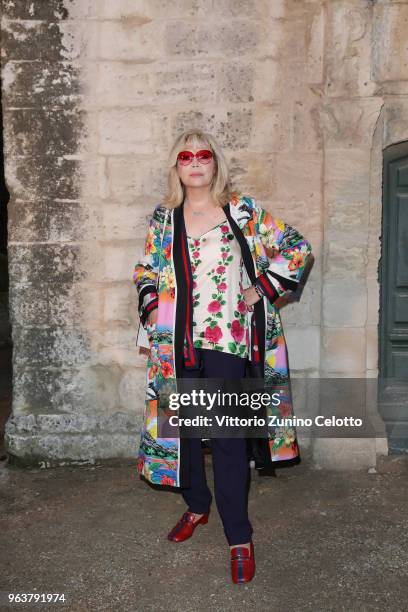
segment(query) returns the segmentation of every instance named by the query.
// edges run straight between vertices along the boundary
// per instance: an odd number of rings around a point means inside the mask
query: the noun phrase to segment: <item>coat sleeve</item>
[[[160,229],[161,225],[158,215],[158,204],[149,219],[147,233],[143,255],[134,267],[132,279],[136,286],[138,297],[138,312],[142,325],[145,327],[149,314],[158,306],[158,301],[157,284],[159,269]]]
[[[261,240],[265,247],[268,257],[269,265],[267,269],[256,278],[256,285],[272,304],[289,291],[296,291],[312,250],[311,244],[294,228],[287,224],[279,218],[275,218],[263,208],[256,206],[258,219],[258,226]]]

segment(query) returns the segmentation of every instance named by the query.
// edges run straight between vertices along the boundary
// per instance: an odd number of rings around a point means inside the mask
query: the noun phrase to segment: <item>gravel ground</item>
[[[253,471],[249,502],[250,516],[253,526],[257,570],[254,580],[246,585],[233,585],[230,578],[229,552],[215,504],[208,524],[197,528],[193,538],[181,544],[169,543],[165,536],[185,509],[181,494],[152,487],[138,477],[133,464],[58,467],[53,469],[23,469],[9,464],[0,468],[1,526],[1,610],[20,609],[86,611],[147,611],[256,610],[323,611],[408,610],[408,456],[381,457],[376,472],[358,471],[333,472],[314,469],[306,455],[298,466],[277,470],[277,478],[261,478]],[[66,603],[6,604],[7,592],[64,593]],[[210,456],[206,457],[209,483],[213,486],[211,460]]]

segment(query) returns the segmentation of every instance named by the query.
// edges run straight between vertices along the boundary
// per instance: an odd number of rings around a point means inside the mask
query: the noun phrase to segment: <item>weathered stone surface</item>
[[[376,464],[376,451],[375,438],[318,438],[313,441],[313,460],[316,467],[335,470],[354,469],[360,470],[364,468],[368,468]]]
[[[9,206],[9,237],[10,243],[23,243],[40,241],[61,242],[74,241],[84,239],[85,235],[84,227],[81,223],[81,212],[78,202],[74,201],[58,200],[48,201],[38,201],[31,202],[25,201],[14,201]]]
[[[18,242],[34,242],[38,240],[45,241],[48,239],[49,235],[48,212],[47,214],[48,203],[40,201],[35,202],[19,201],[15,201],[8,204],[8,238],[11,243]]]
[[[57,327],[53,328],[35,327],[21,327],[14,324],[13,331],[13,344],[15,351],[13,357],[13,365],[29,365],[33,367],[43,367],[47,366],[51,363],[56,367],[69,367],[81,364],[85,364],[89,358],[89,354],[90,348],[89,341],[80,330],[69,328]]]
[[[155,151],[157,141],[154,131],[156,126],[152,116],[148,113],[142,113],[136,109],[128,109],[124,110],[102,111],[99,116],[99,123],[100,143],[99,150],[100,154],[111,155],[136,153],[151,154]],[[129,130],[130,123],[134,128]]]
[[[66,19],[70,16],[66,0],[47,0],[47,2],[36,1],[28,2],[25,0],[4,0],[2,3],[2,9],[3,17],[12,20],[43,20],[54,21],[57,19]],[[71,3],[73,0],[69,0]]]
[[[12,192],[14,200],[24,200],[31,205],[39,199],[44,201],[53,199],[72,200],[78,200],[84,170],[83,165],[79,159],[71,159],[63,157],[38,155],[24,158],[24,163],[10,163],[7,169],[7,183],[9,191]],[[8,208],[11,212],[14,205],[13,198],[9,204]]]
[[[164,31],[164,51],[169,58],[176,57],[181,57],[190,59],[202,57],[206,58],[220,56],[237,56],[255,51],[259,40],[259,33],[256,22],[241,19],[241,20],[214,22],[204,22],[192,23],[188,21],[169,20]]]
[[[108,459],[113,457],[122,458],[137,457],[139,436],[136,423],[134,430],[123,433],[112,433],[92,432],[88,434],[63,435],[57,434],[47,434],[42,432],[35,436],[14,434],[5,436],[9,452],[17,456],[23,465],[41,465],[41,467],[49,467],[68,463],[73,465],[81,463],[92,464],[98,459]]]
[[[251,102],[254,100],[253,96],[254,64],[240,61],[223,63],[218,70],[217,78],[218,84],[218,101],[227,103],[232,99],[236,102]]]
[[[147,63],[153,62],[166,56],[165,45],[165,32],[167,25],[165,20],[159,20],[152,22],[148,19],[141,19],[137,18],[128,18],[118,21],[101,21],[99,24],[99,44],[98,55],[100,59],[107,60],[120,60]]]
[[[56,110],[40,108],[32,109],[5,110],[4,119],[6,128],[5,133],[9,156],[14,157],[18,156],[47,155],[59,156],[73,154],[77,152],[82,130],[81,125],[83,114],[79,109],[60,109]]]
[[[326,60],[327,70],[325,92],[327,96],[342,97],[367,96],[374,92],[375,86],[371,77],[371,43],[372,3],[352,0],[341,2],[332,2],[327,7],[327,35],[330,39]]]
[[[253,126],[253,115],[252,110],[248,107],[243,107],[238,110],[225,110],[221,109],[215,112],[187,111],[178,113],[175,118],[172,131],[175,137],[180,132],[191,127],[193,125],[210,132],[214,134],[221,146],[234,150],[248,147],[250,142],[250,136]]]
[[[311,242],[316,261],[300,302],[281,309],[293,375],[377,376],[378,351],[378,262],[381,251],[382,150],[388,145],[408,138],[404,38],[405,4],[351,0],[323,5],[318,1],[220,0],[210,7],[206,0],[97,0],[52,0],[45,2],[3,1],[2,71],[7,183],[12,196],[9,205],[10,302],[13,325],[15,382],[13,414],[27,419],[9,427],[9,444],[19,455],[92,462],[94,457],[129,456],[135,452],[144,398],[146,357],[135,347],[138,322],[136,293],[132,280],[133,267],[144,247],[147,219],[167,188],[167,152],[180,131],[196,126],[216,135],[228,161],[232,186],[254,197],[260,205],[300,231]],[[350,446],[351,459],[345,458],[341,439],[334,463],[356,467],[377,453],[381,444]],[[314,450],[317,461],[323,464],[333,449],[322,445]],[[314,398],[308,397],[309,409],[315,407]]]
[[[408,110],[405,103],[397,99],[392,101],[385,107],[385,131],[383,143],[384,147],[396,142],[401,142],[408,139]]]
[[[327,279],[322,286],[322,296],[323,324],[327,327],[350,327],[350,325],[364,327],[367,323],[367,289],[361,278],[354,280],[348,279]]]
[[[320,326],[310,326],[297,327],[285,326],[285,336],[287,341],[290,358],[290,367],[295,371],[306,372],[310,370],[318,371],[320,360]]]
[[[12,21],[2,20],[2,36],[3,40],[2,51],[2,55],[3,61],[18,60],[33,60],[52,61],[53,59],[68,60],[72,60],[78,58],[80,52],[78,47],[75,42],[72,31],[76,28],[71,22],[66,25],[62,23],[50,23],[42,21],[18,20]],[[43,44],[46,39],[47,44]]]
[[[111,202],[119,202],[124,205],[131,204],[139,207],[145,215],[158,204],[166,190],[166,175],[165,170],[167,163],[158,152],[156,163],[152,164],[144,157],[138,155],[126,156],[114,156],[107,158],[106,162],[100,170],[99,179],[99,195]]]
[[[49,317],[48,294],[49,287],[47,283],[28,282],[24,283],[11,283],[9,294],[9,309],[10,321],[13,326],[38,326],[50,324]]]
[[[347,328],[341,327],[323,328],[322,337],[321,371],[323,376],[328,375],[335,377],[345,375],[356,378],[364,378],[366,369],[366,333],[364,327],[353,327],[351,326]]]
[[[348,230],[346,236],[344,231],[336,230],[328,230],[326,237],[324,267],[323,272],[325,276],[325,280],[334,279],[348,279],[357,281],[364,277],[367,264],[367,246],[363,239],[360,231],[356,230]]]
[[[346,149],[351,147],[358,152],[358,149],[369,148],[372,142],[373,134],[382,106],[382,100],[374,97],[373,98],[358,100],[338,100],[327,103],[321,108],[320,119],[324,129],[325,141],[325,146],[329,149]]]
[[[4,94],[7,98],[9,106],[16,107],[42,107],[45,95],[49,105],[64,107],[78,105],[81,101],[81,97],[79,78],[79,65],[75,65],[71,62],[58,62],[18,61],[8,61],[2,73]]]
[[[66,244],[33,244],[29,245],[10,245],[9,250],[10,261],[9,264],[9,271],[12,282],[17,284],[30,282],[30,283],[39,285],[50,282],[56,283],[62,287],[66,284],[82,278],[83,274],[80,269],[78,257],[79,250],[78,246]]]
[[[386,81],[407,81],[408,77],[408,57],[406,47],[406,36],[408,17],[408,6],[403,3],[389,3],[374,7],[372,41],[373,39],[373,49],[372,53],[373,61],[373,80],[381,82]]]
[[[369,178],[370,164],[369,166],[370,155],[369,150],[354,148],[347,149],[330,149],[325,152],[325,196],[328,201],[337,201],[341,204],[348,202],[353,204],[357,202],[368,204],[369,194]]]

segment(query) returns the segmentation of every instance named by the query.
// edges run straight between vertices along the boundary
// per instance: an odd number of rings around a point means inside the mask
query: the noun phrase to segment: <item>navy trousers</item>
[[[248,502],[249,464],[247,456],[247,446],[245,438],[210,438],[214,477],[214,489],[217,508],[222,521],[226,538],[230,546],[250,541],[253,530],[248,517]],[[181,489],[182,495],[188,506],[189,511],[199,514],[208,513],[212,500],[212,495],[207,483],[206,479],[202,448],[200,438],[188,438],[190,461],[190,487]],[[216,378],[241,379],[245,376],[246,360],[231,354],[209,349],[198,349],[201,360],[201,371],[183,369],[182,378]]]

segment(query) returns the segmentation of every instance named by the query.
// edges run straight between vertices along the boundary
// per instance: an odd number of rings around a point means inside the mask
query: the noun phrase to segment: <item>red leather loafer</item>
[[[254,547],[252,541],[250,543],[250,550],[248,551],[247,547],[237,546],[231,549],[231,572],[232,580],[235,584],[246,583],[252,580],[255,573],[255,566]]]
[[[209,513],[205,513],[198,521],[194,521],[194,513],[186,511],[182,516],[173,529],[169,533],[167,537],[170,541],[177,542],[181,542],[191,537],[196,527],[200,524],[205,525],[208,521]]]

